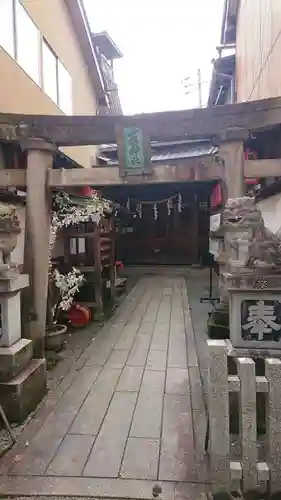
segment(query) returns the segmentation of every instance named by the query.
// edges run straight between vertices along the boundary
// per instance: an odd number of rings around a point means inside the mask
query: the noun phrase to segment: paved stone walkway
[[[198,363],[184,277],[179,276],[146,276],[139,281],[110,322],[105,326],[55,393],[46,402],[21,437],[21,442],[4,457],[1,464],[0,494],[31,495],[70,495],[137,498],[151,498],[153,485],[159,481],[163,486],[163,498],[198,498],[205,490],[204,482],[208,479],[202,461],[206,421]]]

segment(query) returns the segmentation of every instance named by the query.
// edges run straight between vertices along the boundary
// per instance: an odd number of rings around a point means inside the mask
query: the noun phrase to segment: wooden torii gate
[[[258,177],[281,176],[281,159],[244,161],[243,143],[249,136],[250,132],[259,131],[281,124],[281,97],[265,100],[194,110],[125,116],[106,117],[96,116],[52,116],[0,114],[0,142],[20,144],[27,152],[26,169],[0,169],[0,187],[14,186],[27,188],[24,270],[30,277],[30,296],[33,314],[28,317],[29,335],[33,340],[35,355],[44,356],[44,344],[46,309],[48,284],[48,261],[51,207],[51,188],[89,185],[98,186],[136,183],[185,182],[195,178],[191,172],[192,168],[188,163],[184,166],[159,165],[152,167],[151,172],[138,176],[121,176],[119,167],[97,167],[90,169],[52,170],[53,157],[58,147],[115,143],[120,127],[137,127],[143,130],[151,141],[170,141],[186,139],[210,139],[219,145],[219,155],[222,161],[218,163],[209,162],[198,176],[200,180],[224,178],[228,197],[238,197],[244,194],[244,177]]]

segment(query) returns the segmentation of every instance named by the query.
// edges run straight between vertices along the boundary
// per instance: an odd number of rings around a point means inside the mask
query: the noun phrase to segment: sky
[[[220,41],[220,30],[224,0],[84,0],[92,31],[97,32],[106,30],[123,53],[123,58],[115,62],[115,79],[118,86],[123,112],[128,114],[186,109],[198,107],[199,97],[197,84],[188,86],[192,92],[187,95],[183,81],[187,77],[192,85],[196,82],[198,69],[201,69],[203,102],[207,99],[212,66],[210,61],[217,56],[216,47]]]

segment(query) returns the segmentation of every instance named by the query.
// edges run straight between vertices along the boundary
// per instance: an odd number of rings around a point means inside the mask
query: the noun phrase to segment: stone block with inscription
[[[234,348],[242,348],[264,350],[281,350],[281,275],[258,276],[256,273],[246,273],[237,275],[229,274],[226,279],[229,296],[230,316],[230,340]]]

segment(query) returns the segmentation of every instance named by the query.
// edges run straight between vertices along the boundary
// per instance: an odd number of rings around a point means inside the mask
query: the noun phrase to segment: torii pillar
[[[217,139],[219,146],[219,156],[221,160],[223,169],[223,175],[225,194],[225,201],[230,198],[237,198],[245,195],[244,157],[244,141],[248,140],[249,134],[248,130],[237,128],[227,128],[220,133]]]
[[[245,195],[244,157],[244,141],[248,139],[249,135],[248,130],[237,128],[228,128],[221,131],[221,132],[215,139],[215,144],[219,146],[219,157],[221,162],[222,172],[224,205],[228,199],[239,198]],[[228,264],[235,256],[233,250],[224,238],[224,247],[218,259],[221,274],[228,268]],[[225,294],[224,286],[221,281],[220,291],[221,293],[221,303],[226,305],[228,302],[227,294]]]
[[[35,139],[29,139],[25,147],[27,151],[27,160],[26,183],[27,188],[26,207],[25,245],[24,252],[24,273],[28,274],[30,279],[30,285],[24,294],[23,313],[23,321],[24,335],[33,340],[34,357],[44,358],[45,338],[46,313],[48,290],[48,270],[50,235],[51,219],[51,190],[48,186],[48,173],[52,167],[54,154],[57,149],[55,145],[42,139],[33,138]]]

